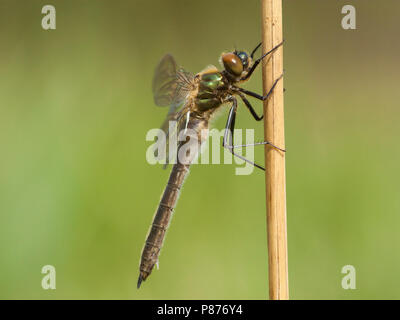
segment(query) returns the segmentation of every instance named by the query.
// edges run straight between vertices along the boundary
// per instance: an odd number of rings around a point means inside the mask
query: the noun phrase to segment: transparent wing
[[[153,80],[153,95],[156,106],[169,106],[176,109],[185,99],[190,91],[195,88],[194,80],[194,76],[190,73],[181,68],[178,69],[175,61],[172,55],[166,54],[161,60],[156,68]]]
[[[175,154],[169,154],[169,137],[176,134],[178,129],[185,118],[187,111],[185,107],[188,94],[196,88],[194,81],[194,75],[181,68],[178,69],[175,61],[172,55],[166,54],[161,60],[156,68],[153,80],[153,95],[156,106],[170,106],[169,111],[160,129],[166,133],[166,140],[164,148],[165,152],[164,156],[166,161],[165,168],[169,161]],[[160,159],[160,158],[156,151],[154,155]]]
[[[164,160],[165,162],[163,168],[165,169],[170,162],[176,160],[177,155],[178,137],[180,130],[187,128],[189,120],[190,112],[189,108],[185,107],[180,111],[174,114],[170,117],[167,117],[163,124],[161,128],[165,133],[165,139],[157,148],[161,149],[154,149],[154,156],[159,160]],[[162,150],[162,154],[158,154],[158,150]],[[172,142],[172,145],[169,143]]]

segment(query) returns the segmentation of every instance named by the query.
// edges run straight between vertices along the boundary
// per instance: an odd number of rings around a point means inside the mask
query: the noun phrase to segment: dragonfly
[[[166,54],[156,67],[152,85],[154,101],[157,106],[169,106],[169,111],[161,127],[167,138],[165,142],[167,145],[171,131],[170,122],[176,123],[173,130],[177,131],[190,129],[194,132],[199,143],[205,142],[207,138],[206,134],[210,120],[217,110],[227,104],[231,105],[226,124],[222,146],[227,149],[235,156],[265,171],[263,167],[235,152],[234,148],[258,145],[268,145],[284,153],[286,151],[267,141],[244,145],[234,145],[233,136],[238,105],[237,97],[241,99],[255,120],[259,121],[263,119],[263,115],[259,116],[247,98],[249,96],[264,101],[269,98],[279,80],[283,77],[283,74],[274,81],[270,89],[264,96],[240,87],[239,84],[248,81],[261,61],[281,46],[283,41],[257,59],[253,59],[255,54],[262,44],[258,44],[250,54],[244,51],[233,51],[220,54],[220,62],[224,69],[220,71],[214,66],[210,66],[195,75],[179,67],[171,54]],[[179,157],[176,157],[167,183],[150,227],[141,256],[140,265],[140,271],[137,284],[138,289],[151,273],[158,260],[163,243],[179,194],[180,190],[189,171],[189,167],[197,155],[194,151],[186,161],[180,161]],[[185,142],[178,142],[177,153]],[[166,166],[171,155],[166,154]]]

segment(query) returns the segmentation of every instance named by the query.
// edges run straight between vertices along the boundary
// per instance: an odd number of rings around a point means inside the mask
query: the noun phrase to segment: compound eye
[[[249,59],[247,53],[242,51],[243,52],[237,52],[236,55],[241,59],[244,69],[246,69],[247,68],[249,63]]]
[[[242,74],[243,70],[243,65],[242,61],[239,56],[233,53],[227,53],[222,56],[222,61],[225,69],[230,73],[236,76],[240,76]]]

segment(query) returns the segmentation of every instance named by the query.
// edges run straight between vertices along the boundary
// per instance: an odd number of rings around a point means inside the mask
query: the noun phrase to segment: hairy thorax
[[[229,89],[230,85],[225,76],[219,71],[214,67],[210,67],[196,75],[196,79],[198,88],[197,93],[194,99],[194,103],[196,110],[202,113],[212,113],[225,102],[226,99],[229,94]]]

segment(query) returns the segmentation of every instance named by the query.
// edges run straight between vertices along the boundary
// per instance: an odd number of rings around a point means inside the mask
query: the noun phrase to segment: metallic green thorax
[[[210,73],[206,73],[201,75],[199,86],[199,90],[196,99],[197,105],[200,110],[205,110],[218,107],[221,103],[221,99],[217,95],[216,90],[225,86],[221,72],[212,72]]]

